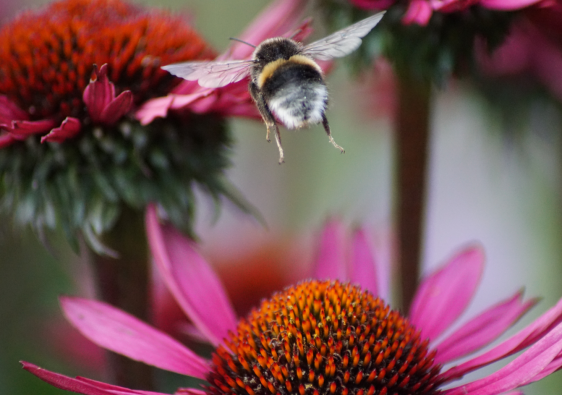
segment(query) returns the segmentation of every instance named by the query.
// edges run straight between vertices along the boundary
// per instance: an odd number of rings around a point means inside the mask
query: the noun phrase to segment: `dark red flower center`
[[[85,114],[82,94],[91,77],[94,63],[99,66],[109,63],[109,78],[116,86],[117,94],[125,90],[131,90],[136,104],[153,97],[165,94],[179,81],[159,68],[164,64],[195,59],[208,59],[212,54],[205,42],[181,19],[162,12],[143,9],[120,0],[65,0],[51,4],[39,11],[25,12],[0,30],[0,94],[5,95],[28,113],[31,120],[46,118],[62,119],[67,116],[80,117]]]
[[[213,356],[213,366],[208,378],[210,393],[220,395],[228,394],[247,395],[309,395],[332,394],[351,395],[432,394],[437,391],[436,377],[441,367],[433,363],[435,352],[428,352],[428,341],[421,341],[419,331],[397,312],[391,310],[382,300],[355,286],[334,281],[309,281],[287,289],[262,302],[260,308],[251,312],[247,318],[240,321],[236,333],[231,334],[225,346],[219,346]]]

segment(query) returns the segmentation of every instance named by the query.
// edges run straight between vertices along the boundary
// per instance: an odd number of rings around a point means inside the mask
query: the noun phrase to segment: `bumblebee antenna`
[[[237,38],[230,37],[229,39],[231,40],[240,42],[245,44],[254,48],[256,48],[256,46],[245,41],[241,40]]]

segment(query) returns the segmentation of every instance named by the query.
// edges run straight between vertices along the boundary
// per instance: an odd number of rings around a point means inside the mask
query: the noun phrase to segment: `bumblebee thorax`
[[[262,67],[271,62],[281,59],[288,60],[291,56],[299,54],[301,49],[301,44],[291,39],[287,38],[278,37],[268,39],[262,42],[255,50],[252,57],[255,61],[256,59]]]

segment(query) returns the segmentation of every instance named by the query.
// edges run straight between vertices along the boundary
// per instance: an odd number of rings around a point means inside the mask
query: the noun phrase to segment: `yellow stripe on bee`
[[[294,55],[287,60],[283,59],[278,59],[274,61],[267,64],[263,69],[258,78],[258,87],[261,89],[268,78],[272,76],[277,69],[284,64],[289,62],[302,64],[312,66],[322,75],[322,69],[311,59],[305,56],[301,55]]]

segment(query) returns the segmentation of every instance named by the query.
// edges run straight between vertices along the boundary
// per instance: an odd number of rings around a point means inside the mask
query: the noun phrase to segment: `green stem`
[[[402,74],[398,79],[398,103],[396,125],[396,175],[395,186],[396,190],[395,209],[397,232],[397,274],[399,278],[399,295],[400,305],[404,313],[408,313],[419,279],[424,228],[425,205],[427,178],[427,168],[429,145],[429,132],[431,88],[429,83],[421,81],[411,76]]]
[[[144,212],[124,208],[114,228],[103,235],[102,242],[119,254],[117,259],[99,255],[89,250],[89,260],[92,265],[97,288],[98,298],[131,314],[144,321],[148,321],[150,296],[149,289],[149,256],[144,225]],[[153,389],[152,374],[152,368],[148,366],[112,352],[108,352],[106,357],[108,377],[110,381],[118,385],[135,389],[149,390]]]

